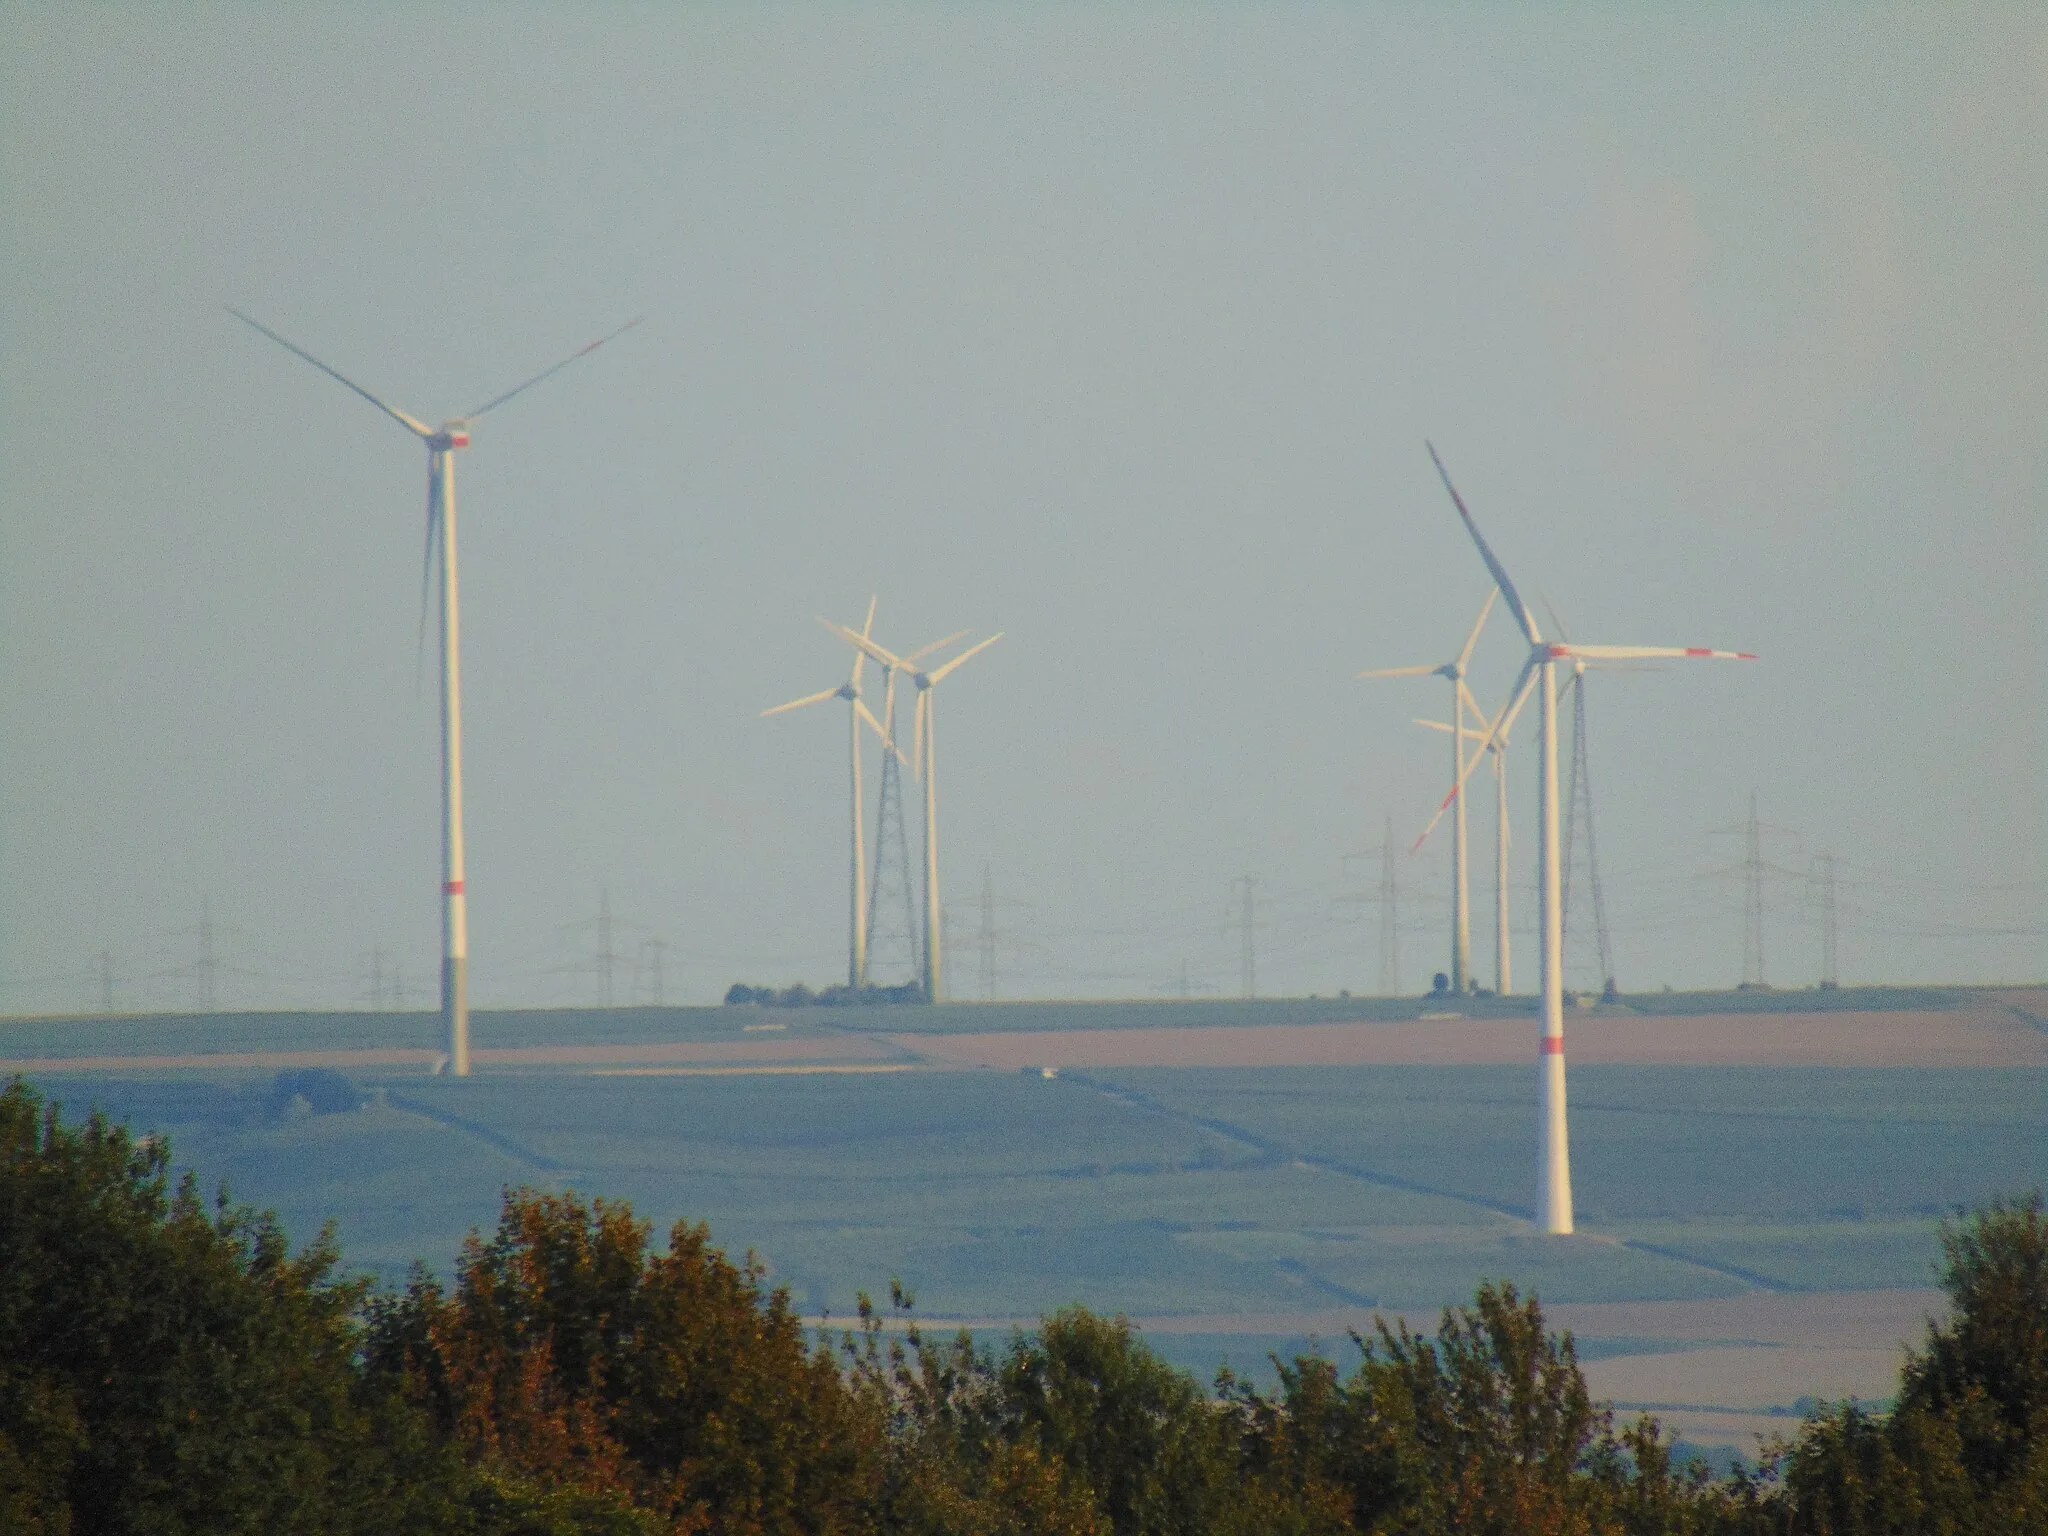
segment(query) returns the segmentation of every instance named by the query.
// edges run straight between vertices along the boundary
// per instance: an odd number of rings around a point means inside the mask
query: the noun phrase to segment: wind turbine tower
[[[1001,632],[980,642],[928,673],[915,665],[916,659],[950,642],[945,640],[909,657],[897,657],[863,635],[821,618],[826,627],[888,668],[907,672],[917,690],[913,755],[924,790],[925,909],[922,978],[926,1003],[941,1002],[943,987],[943,940],[938,864],[934,688],[951,673],[1003,637]]]
[[[1514,714],[1527,698],[1526,692],[1518,699],[1511,700],[1486,730],[1463,729],[1464,736],[1478,745],[1480,755],[1491,757],[1496,788],[1495,913],[1496,963],[1496,995],[1505,997],[1512,991],[1509,866],[1511,838],[1507,796],[1506,752]],[[1416,848],[1431,834],[1450,803],[1463,804],[1462,781],[1416,841]],[[1418,718],[1415,723],[1440,732],[1451,732],[1455,727],[1439,721]]]
[[[848,680],[832,688],[761,711],[763,719],[837,698],[849,702],[850,854],[848,987],[857,989],[867,984],[870,929],[867,895],[862,758],[860,731],[864,723],[882,739],[884,747],[884,785],[886,798],[893,741],[892,730],[885,730],[865,704],[861,687],[865,654],[857,649]],[[871,635],[877,601],[872,597],[862,634]]]
[[[462,802],[462,757],[454,452],[469,447],[473,422],[641,322],[636,318],[462,416],[434,428],[386,403],[291,341],[239,311],[230,309],[231,314],[370,403],[425,444],[428,456],[425,561],[422,576],[423,601],[437,555],[440,568],[442,776],[442,1007],[449,1072],[458,1077],[470,1074],[468,1003],[468,942]]]
[[[1466,529],[1530,649],[1504,720],[1511,717],[1526,689],[1536,687],[1540,709],[1539,772],[1539,908],[1541,999],[1539,1050],[1539,1089],[1542,1109],[1537,1211],[1539,1223],[1548,1235],[1570,1234],[1574,1227],[1569,1161],[1563,1026],[1561,866],[1559,838],[1557,663],[1579,659],[1600,661],[1671,658],[1756,660],[1752,654],[1691,648],[1567,644],[1545,640],[1532,613],[1482,535],[1431,444],[1426,446]]]
[[[1452,991],[1463,994],[1473,985],[1470,968],[1471,940],[1466,810],[1461,788],[1467,773],[1465,720],[1468,708],[1477,719],[1485,720],[1464,680],[1473,650],[1490,614],[1496,595],[1490,591],[1463,647],[1454,659],[1443,664],[1372,670],[1356,674],[1360,680],[1439,676],[1450,680],[1453,689],[1452,788],[1437,813],[1449,807],[1454,811],[1453,874],[1453,916],[1449,973]],[[1420,837],[1413,848],[1420,849]]]

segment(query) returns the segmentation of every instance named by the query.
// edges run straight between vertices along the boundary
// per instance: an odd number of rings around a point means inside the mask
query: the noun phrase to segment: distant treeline
[[[724,1004],[787,1007],[823,1006],[830,1007],[923,1003],[924,991],[921,983],[913,981],[895,986],[863,985],[857,988],[836,983],[814,991],[802,982],[779,988],[735,982],[723,997]]]
[[[1827,1407],[1762,1464],[1719,1479],[1673,1462],[1672,1445],[1647,1416],[1621,1427],[1588,1394],[1570,1336],[1551,1333],[1536,1300],[1490,1284],[1427,1336],[1380,1322],[1349,1372],[1312,1355],[1281,1364],[1271,1394],[1221,1374],[1212,1391],[1155,1358],[1125,1323],[1072,1307],[995,1350],[887,1324],[868,1303],[836,1334],[813,1336],[753,1257],[734,1265],[701,1227],[679,1222],[661,1247],[626,1205],[530,1190],[508,1192],[493,1235],[472,1234],[447,1285],[418,1270],[401,1292],[344,1277],[330,1235],[293,1255],[274,1218],[168,1183],[169,1148],[96,1117],[70,1123],[17,1080],[0,1102],[0,1531],[44,1533],[427,1533],[475,1536],[799,1536],[1206,1536],[1473,1533],[1495,1536],[1762,1536],[1766,1533],[2048,1532],[2048,1230],[2039,1196],[1987,1206],[1943,1231],[1952,1317],[1907,1356],[1893,1412]]]

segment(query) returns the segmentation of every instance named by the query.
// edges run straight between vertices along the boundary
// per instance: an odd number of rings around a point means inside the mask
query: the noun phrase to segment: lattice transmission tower
[[[1617,995],[1611,942],[1598,865],[1588,753],[1585,672],[1578,669],[1570,682],[1573,694],[1573,744],[1565,811],[1565,827],[1562,839],[1561,921],[1566,976],[1572,976],[1575,845],[1582,826],[1585,844],[1586,900],[1578,907],[1582,914],[1590,906],[1595,943],[1596,974],[1592,988],[1608,999]],[[1579,975],[1584,976],[1584,943],[1581,937]]]
[[[886,748],[883,752],[866,947],[868,974],[863,981],[879,986],[917,982],[924,970],[916,920],[916,904],[902,800],[901,765],[895,752]],[[888,689],[885,724],[888,742],[893,743],[895,725],[894,688]]]
[[[1752,790],[1749,801],[1749,814],[1743,830],[1745,839],[1744,884],[1744,923],[1742,977],[1741,986],[1745,988],[1762,988],[1766,985],[1764,939],[1764,882],[1765,870],[1762,852],[1762,825],[1759,818],[1756,793]]]
[[[1821,972],[1819,987],[1825,991],[1838,988],[1836,859],[1830,852],[1822,851],[1813,857],[1809,878],[1820,907],[1821,949]]]

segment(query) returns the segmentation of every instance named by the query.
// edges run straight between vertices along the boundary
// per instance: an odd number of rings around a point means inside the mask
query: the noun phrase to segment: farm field
[[[480,1051],[598,1046],[735,1045],[773,1035],[814,1042],[826,1053],[843,1036],[905,1037],[1043,1034],[1465,1020],[1520,1020],[1531,1016],[1530,999],[1372,998],[985,1003],[849,1008],[684,1007],[482,1010],[473,1015],[474,1041]],[[425,1012],[341,1011],[0,1019],[0,1061],[321,1053],[403,1052],[403,1065],[425,1065],[439,1049],[439,1016]],[[1824,991],[1647,994],[1569,1017],[1573,1024],[1634,1018],[1675,1019],[1711,1016],[1911,1015],[1943,1028],[1958,1011],[1988,1015],[2025,1026],[2048,1024],[2048,992],[2021,988],[1847,988]]]
[[[1313,1339],[1340,1361],[1375,1310],[1400,1311],[1420,1326],[1487,1278],[1512,1278],[1578,1331],[1595,1388],[1626,1403],[1654,1403],[1696,1441],[1789,1427],[1781,1412],[1797,1399],[1887,1388],[1899,1347],[1930,1308],[1940,1216],[1996,1194],[2048,1183],[2048,1066],[1574,1064],[1571,1075],[1578,1238],[1543,1239],[1526,1222],[1535,1115],[1528,1064],[1288,1064],[1314,1015],[1279,1011],[1253,1024],[1204,1004],[1178,1028],[1130,1029],[1125,1008],[1068,1005],[1069,1027],[914,1033],[896,1009],[862,1010],[863,1031],[796,1010],[720,1009],[494,1016],[478,1026],[496,1054],[466,1083],[427,1075],[418,1017],[345,1015],[0,1024],[1,1049],[50,1095],[171,1135],[179,1164],[282,1216],[297,1241],[332,1219],[351,1263],[396,1283],[415,1259],[446,1273],[466,1233],[493,1220],[501,1190],[522,1183],[628,1200],[655,1224],[703,1220],[731,1251],[755,1250],[808,1316],[847,1317],[857,1294],[902,1278],[926,1319],[966,1322],[995,1335],[1069,1301],[1138,1318],[1161,1353],[1207,1378],[1221,1362],[1254,1376]],[[276,1095],[280,1042],[343,1060],[364,1106],[322,1115]],[[1937,1055],[1972,1030],[2022,1045],[2041,1038],[2022,1010],[1977,995],[1931,1014],[1904,998]],[[1026,1035],[1114,1045],[1106,1061],[1044,1073],[971,1066],[974,1053]],[[1144,1065],[1174,1035],[1185,1044],[1254,1036],[1281,1065]],[[1346,1034],[1371,1042],[1417,1026],[1410,1017],[1353,1022]],[[1861,1030],[1870,1000],[1830,1024]],[[1852,1037],[1896,1045],[1896,1028]]]

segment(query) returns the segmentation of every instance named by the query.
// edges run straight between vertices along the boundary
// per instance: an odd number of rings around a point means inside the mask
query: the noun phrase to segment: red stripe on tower
[[[448,882],[444,886],[444,895],[463,895],[465,890],[465,882],[457,880]]]
[[[1540,1054],[1563,1056],[1564,1047],[1562,1036],[1544,1036],[1541,1040]]]

